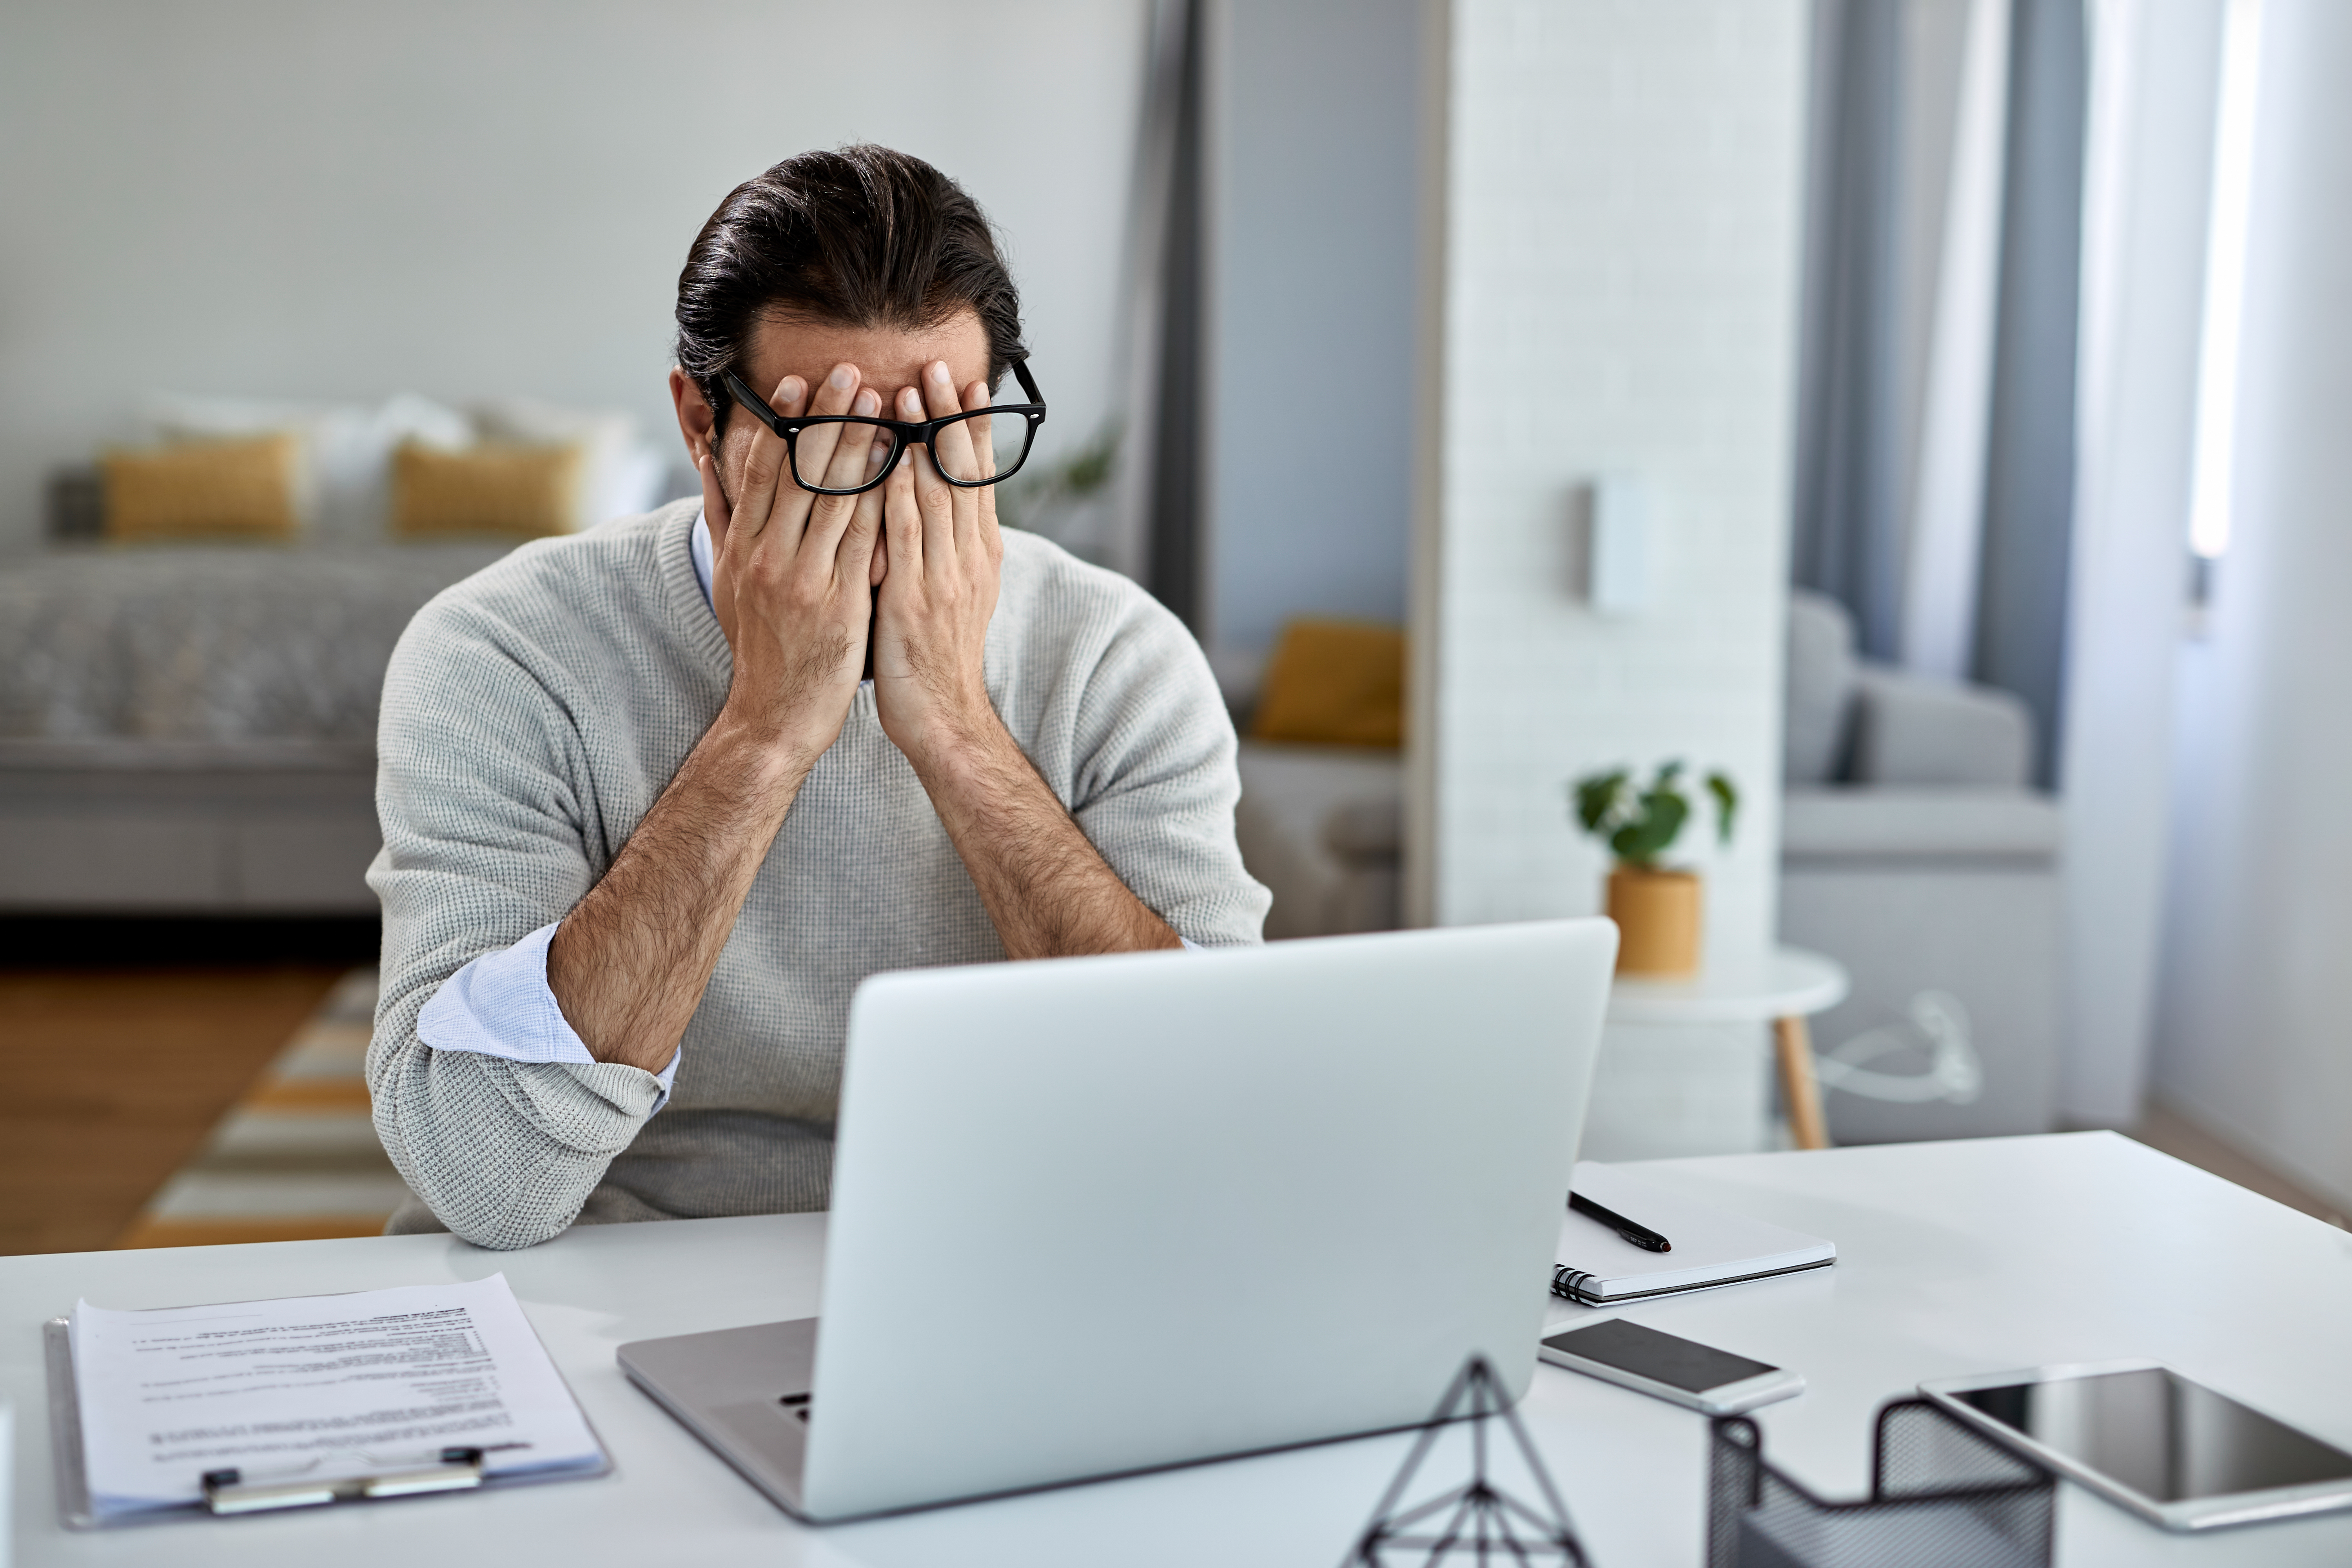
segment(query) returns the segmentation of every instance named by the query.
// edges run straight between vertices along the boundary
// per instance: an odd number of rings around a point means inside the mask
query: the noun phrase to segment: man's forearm
[[[1113,871],[992,712],[974,738],[938,757],[915,761],[916,770],[980,895],[1009,957],[1025,959],[1178,948],[1180,935],[1132,893]]]
[[[689,755],[604,878],[562,921],[547,952],[547,984],[565,1018],[594,1058],[657,1072],[668,1064],[703,994],[745,899],[809,766],[723,716]]]

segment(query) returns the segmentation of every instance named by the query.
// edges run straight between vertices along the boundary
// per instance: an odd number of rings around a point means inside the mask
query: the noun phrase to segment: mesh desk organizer
[[[1741,1415],[1711,1422],[1706,1568],[2046,1568],[2052,1560],[2056,1479],[2051,1472],[1974,1433],[1923,1399],[1893,1401],[1878,1412],[1870,1497],[1851,1502],[1824,1500],[1765,1461],[1756,1422]]]

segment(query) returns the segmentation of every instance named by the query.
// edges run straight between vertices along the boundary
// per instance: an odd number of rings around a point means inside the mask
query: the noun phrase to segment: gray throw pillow
[[[1853,620],[1843,605],[1824,595],[1803,589],[1792,589],[1790,601],[1785,721],[1784,781],[1790,785],[1819,785],[1833,782],[1843,757],[1850,710],[1857,679]]]

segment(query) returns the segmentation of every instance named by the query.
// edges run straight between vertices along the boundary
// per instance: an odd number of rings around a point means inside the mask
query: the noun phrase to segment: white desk
[[[929,1564],[1336,1564],[1403,1454],[1403,1437],[1378,1438],[818,1531],[797,1528],[623,1380],[613,1348],[625,1341],[814,1312],[824,1221],[789,1216],[586,1229],[527,1252],[495,1256],[440,1236],[0,1258],[0,1385],[17,1404],[16,1568],[97,1563],[396,1565],[559,1562],[571,1565],[726,1562],[892,1568]],[[2131,1354],[2153,1356],[2352,1448],[2352,1237],[2108,1133],[1655,1162],[1644,1176],[1839,1241],[1837,1268],[1629,1310],[1624,1315],[1803,1371],[1809,1393],[1760,1413],[1769,1456],[1814,1486],[1856,1496],[1865,1488],[1869,1414],[1926,1376]],[[502,1268],[613,1452],[620,1473],[605,1480],[259,1518],[68,1535],[56,1525],[37,1325],[83,1294],[106,1306],[138,1307],[476,1278]],[[1523,1412],[1599,1563],[1611,1568],[1698,1562],[1705,1422],[1696,1415],[1556,1369],[1540,1366]],[[2082,1492],[2061,1489],[2059,1564],[2352,1564],[2352,1516],[2190,1538],[2167,1537]],[[941,1331],[952,1331],[955,1300],[941,1293]],[[1555,1302],[1563,1321],[1605,1316]]]

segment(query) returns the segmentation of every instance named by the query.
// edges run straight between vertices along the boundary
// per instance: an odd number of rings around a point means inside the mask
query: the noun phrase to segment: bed
[[[374,726],[383,672],[398,635],[426,599],[505,553],[507,543],[57,550],[0,564],[0,909],[14,912],[373,914],[376,904],[362,878],[379,844],[373,801]]]
[[[656,505],[680,482],[627,415],[509,397],[453,407],[408,393],[374,404],[330,405],[152,394],[90,466],[59,470],[51,482],[47,542],[0,562],[0,912],[374,914],[363,875],[380,843],[373,806],[374,737],[382,679],[394,642],[427,599],[515,548],[519,535],[578,530]]]

